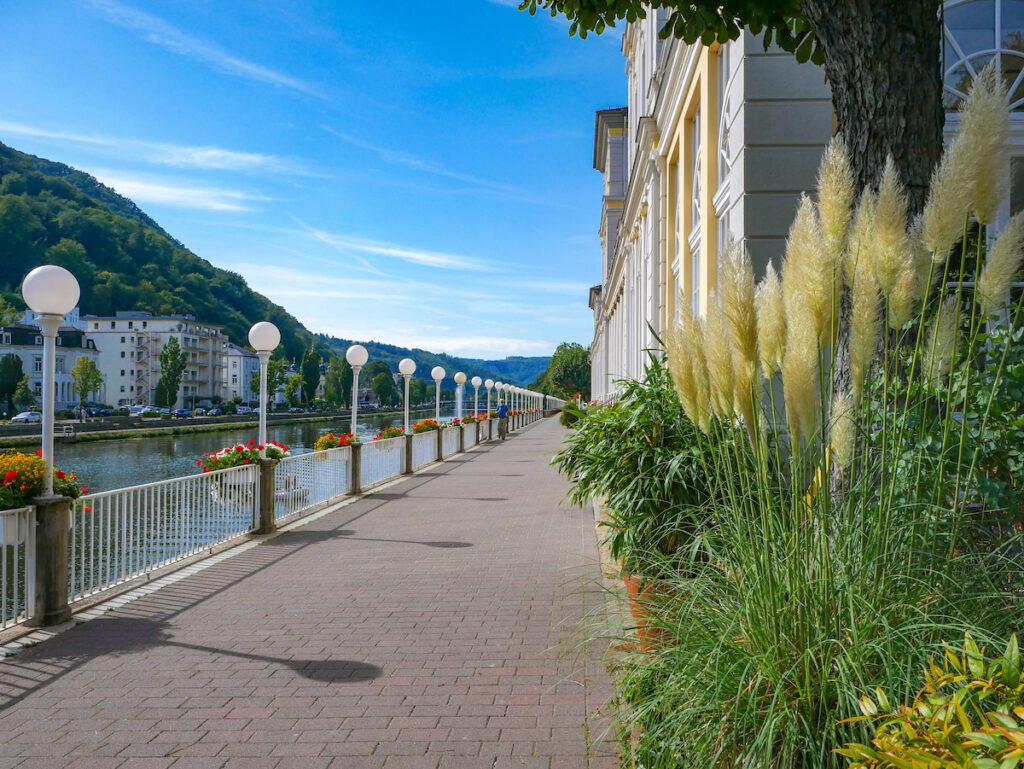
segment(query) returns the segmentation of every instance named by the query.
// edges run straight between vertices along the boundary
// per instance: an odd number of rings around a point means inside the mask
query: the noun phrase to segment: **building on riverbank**
[[[87,315],[82,317],[88,337],[94,340],[100,353],[98,364],[106,380],[107,402],[119,406],[152,404],[156,386],[160,378],[160,352],[171,337],[176,339],[188,358],[174,407],[207,405],[224,397],[227,357],[225,346],[226,340],[221,326],[200,322],[192,315],[176,315],[156,316],[146,311],[118,311],[112,316]]]
[[[83,331],[77,327],[77,309],[69,315],[66,323],[60,327],[56,341],[55,374],[55,409],[70,409],[78,405],[80,399],[75,390],[70,373],[79,357],[85,356],[98,364],[99,352],[93,339],[87,338]],[[29,312],[23,322],[0,327],[0,356],[12,353],[21,359],[23,373],[28,376],[29,388],[41,398],[43,377],[43,339],[37,326],[32,323],[33,315]],[[102,402],[106,394],[104,386],[99,392],[86,394],[88,399],[93,397]]]
[[[260,366],[258,356],[253,352],[225,340],[223,344],[225,359],[223,390],[223,397],[226,401],[239,398],[244,401],[250,401],[259,394],[254,394],[252,387],[254,376],[259,372]]]
[[[627,107],[599,111],[595,121],[594,168],[602,173],[604,185],[599,229],[602,245],[601,285],[590,290],[589,303],[594,314],[594,335],[591,348],[593,398],[614,398],[614,380],[642,377],[647,352],[681,312],[703,313],[717,288],[717,262],[731,237],[749,251],[758,277],[770,261],[780,261],[801,193],[816,187],[816,172],[823,149],[835,131],[830,96],[822,69],[775,49],[764,51],[761,39],[746,32],[733,42],[708,46],[657,37],[668,13],[663,8],[627,26],[621,41],[627,76]],[[993,58],[1007,85],[1012,113],[1011,160],[1005,171],[1010,195],[997,220],[997,229],[1024,206],[1024,3],[1019,0],[948,0],[944,4],[944,99],[947,110],[946,138],[954,134],[960,121],[956,110],[978,72]]]

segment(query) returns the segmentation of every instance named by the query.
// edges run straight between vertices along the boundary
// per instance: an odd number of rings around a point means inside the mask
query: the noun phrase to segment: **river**
[[[235,430],[55,445],[55,457],[62,470],[77,472],[80,482],[93,493],[197,473],[196,460],[204,454],[257,437],[258,428],[255,422],[251,426]],[[268,425],[268,437],[287,446],[294,455],[309,452],[317,438],[328,433],[343,433],[349,430],[349,419],[345,417],[331,422],[293,422]],[[359,415],[359,435],[364,441],[369,440],[386,426],[402,426],[403,414],[396,413]],[[433,409],[411,411],[410,420],[414,421],[433,416]]]

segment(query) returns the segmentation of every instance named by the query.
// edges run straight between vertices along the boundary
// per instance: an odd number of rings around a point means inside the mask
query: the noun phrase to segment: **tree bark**
[[[887,156],[891,154],[907,190],[912,216],[923,208],[932,170],[941,155],[944,112],[942,103],[940,3],[936,0],[800,0],[806,17],[823,48],[825,76],[830,86],[839,132],[845,137],[859,190],[877,187]]]

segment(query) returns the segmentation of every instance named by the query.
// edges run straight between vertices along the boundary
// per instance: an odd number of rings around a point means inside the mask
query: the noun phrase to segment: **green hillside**
[[[514,357],[493,361],[478,359],[465,359],[442,353],[434,353],[416,348],[412,349],[374,341],[358,342],[366,347],[371,360],[382,360],[388,363],[392,370],[397,372],[398,362],[405,357],[413,359],[417,365],[416,378],[428,379],[432,368],[440,364],[448,374],[442,387],[449,388],[455,386],[451,376],[462,370],[470,379],[477,374],[484,379],[490,378],[499,381],[525,386],[534,380],[538,374],[546,369],[549,358],[545,357],[528,358]],[[343,356],[347,348],[356,342],[333,337],[321,336],[322,341]]]
[[[192,314],[205,321],[223,325],[230,340],[245,345],[249,327],[258,320],[272,320],[281,330],[284,357],[298,359],[313,343],[323,350],[327,349],[287,311],[249,288],[242,276],[217,268],[174,241],[132,202],[80,171],[16,151],[0,142],[0,294],[21,308],[20,283],[26,273],[40,264],[53,263],[66,267],[76,275],[82,288],[81,307],[83,313],[106,314],[118,310],[148,310],[156,314]]]

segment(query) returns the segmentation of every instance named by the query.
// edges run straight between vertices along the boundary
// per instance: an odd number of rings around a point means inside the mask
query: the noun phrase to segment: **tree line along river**
[[[163,436],[119,439],[55,445],[56,462],[63,470],[75,472],[90,492],[98,492],[194,474],[198,471],[196,461],[206,453],[258,437],[258,426],[255,421],[250,425],[234,430]],[[327,433],[347,433],[351,423],[347,416],[334,421],[272,423],[268,425],[268,437],[288,447],[293,455],[310,452],[316,439]],[[363,441],[369,440],[386,427],[403,425],[403,413],[359,414],[358,433]],[[433,408],[410,411],[410,422],[433,416]]]

